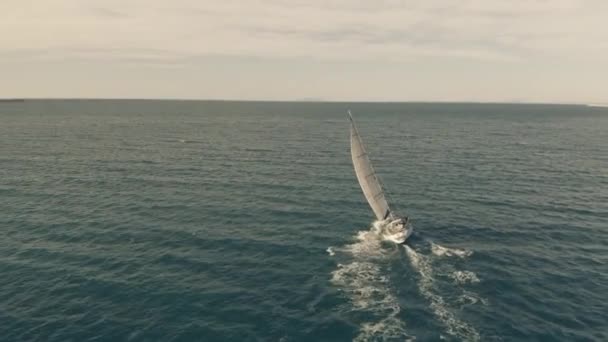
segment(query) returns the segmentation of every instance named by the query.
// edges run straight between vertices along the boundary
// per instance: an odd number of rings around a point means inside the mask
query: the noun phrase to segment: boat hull
[[[413,232],[413,227],[409,223],[407,218],[393,218],[388,222],[383,230],[382,235],[384,239],[399,244],[405,243],[406,241]]]

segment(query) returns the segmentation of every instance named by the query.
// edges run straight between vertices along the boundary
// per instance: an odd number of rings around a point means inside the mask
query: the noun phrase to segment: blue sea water
[[[608,341],[608,108],[557,105],[207,102],[199,101],[34,100],[0,105],[0,341],[469,341]],[[352,110],[375,166],[397,211],[410,217],[417,232],[405,246],[385,242],[375,233],[372,215],[357,184],[349,154],[347,108]]]

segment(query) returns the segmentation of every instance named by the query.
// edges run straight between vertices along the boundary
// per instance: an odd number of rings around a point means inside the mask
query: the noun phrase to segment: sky
[[[463,101],[486,102],[608,103],[608,1],[602,0],[385,0],[0,0],[0,98],[145,98],[356,101]]]

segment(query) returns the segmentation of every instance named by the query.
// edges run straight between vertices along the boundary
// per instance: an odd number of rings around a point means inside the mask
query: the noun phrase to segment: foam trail
[[[453,256],[457,256],[463,258],[472,255],[472,251],[460,249],[452,248],[448,248],[435,243],[431,242],[431,250],[434,255],[439,256],[446,256],[450,257]]]
[[[360,323],[359,334],[353,341],[403,340],[409,340],[413,338],[407,334],[405,323],[398,316],[401,310],[398,300],[391,290],[388,277],[382,267],[381,261],[388,257],[386,250],[382,249],[381,243],[382,237],[378,228],[374,227],[369,231],[362,231],[357,234],[357,242],[341,248],[332,248],[332,251],[343,252],[353,258],[349,263],[339,264],[337,269],[332,272],[331,282],[347,295],[350,301],[350,305],[343,309],[348,313],[363,313],[363,317],[371,317]]]
[[[480,341],[480,334],[471,326],[465,322],[458,320],[454,314],[449,309],[443,298],[434,292],[433,284],[434,280],[433,275],[434,271],[427,257],[423,255],[419,254],[406,244],[404,247],[412,265],[420,274],[418,285],[420,292],[430,303],[431,308],[438,319],[446,328],[448,334],[455,336],[463,340],[470,341]]]
[[[479,279],[475,273],[470,271],[455,271],[449,276],[458,284],[475,283],[479,283]]]
[[[462,295],[458,297],[457,302],[459,304],[462,306],[471,305],[477,304],[479,302],[484,305],[488,305],[488,304],[487,300],[470,291],[463,291]]]

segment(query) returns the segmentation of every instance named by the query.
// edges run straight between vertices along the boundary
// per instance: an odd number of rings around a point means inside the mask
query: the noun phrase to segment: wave
[[[434,255],[439,256],[447,256],[449,257],[453,256],[457,256],[463,258],[472,255],[472,251],[461,249],[451,248],[445,247],[435,243],[431,242],[431,250]]]
[[[368,231],[360,231],[357,235],[357,242],[340,248],[328,248],[328,253],[343,252],[353,259],[349,263],[339,264],[337,269],[332,272],[331,282],[339,288],[342,292],[348,296],[350,304],[345,311],[352,313],[362,313],[366,320],[359,325],[359,334],[355,337],[354,341],[398,340],[414,340],[406,331],[406,324],[398,316],[401,310],[398,300],[389,285],[389,280],[382,266],[382,260],[388,257],[387,251],[383,249],[381,245],[382,237],[379,230],[374,226]]]
[[[475,283],[479,283],[480,281],[476,274],[474,272],[468,271],[455,271],[449,276],[458,284]]]
[[[457,303],[462,306],[471,305],[477,304],[479,302],[484,305],[488,305],[488,304],[487,300],[479,296],[475,293],[468,291],[463,291],[463,294],[458,297],[457,299]]]
[[[480,336],[476,329],[467,323],[460,320],[451,312],[445,300],[439,294],[435,293],[434,285],[434,272],[428,256],[419,254],[408,245],[403,245],[410,260],[412,267],[417,270],[420,275],[418,286],[420,292],[426,299],[430,301],[430,306],[438,320],[446,327],[448,334],[455,336],[463,340],[472,341],[480,341]]]

